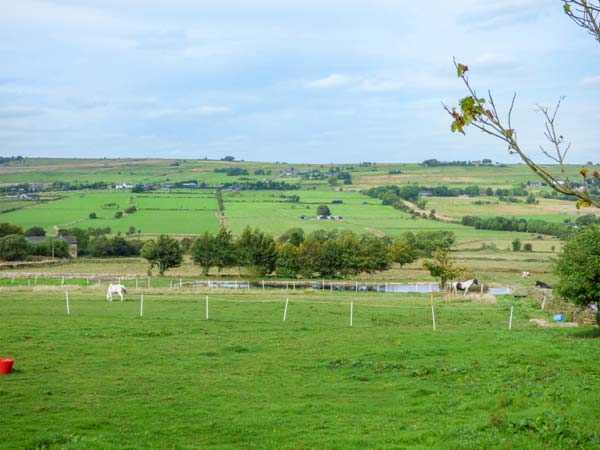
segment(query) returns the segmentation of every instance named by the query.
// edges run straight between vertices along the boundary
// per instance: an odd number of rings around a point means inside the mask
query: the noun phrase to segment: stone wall
[[[597,325],[597,313],[577,306],[562,299],[554,296],[551,289],[544,289],[533,287],[529,293],[530,296],[544,311],[555,314],[560,314],[564,315],[566,321],[575,322],[581,325]]]

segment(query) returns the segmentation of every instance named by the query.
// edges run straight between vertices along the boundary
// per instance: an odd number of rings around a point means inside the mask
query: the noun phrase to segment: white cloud
[[[232,108],[223,106],[199,106],[201,107],[189,109],[189,112],[193,114],[205,115],[206,116],[222,114],[232,112]]]
[[[406,89],[406,85],[400,82],[387,80],[377,80],[363,79],[357,87],[359,91],[374,93],[381,93],[397,91],[401,90]]]
[[[591,77],[586,77],[581,80],[580,80],[579,84],[583,85],[584,86],[600,86],[600,76],[589,76]]]
[[[333,74],[328,77],[311,81],[306,84],[307,87],[313,89],[334,89],[342,87],[346,87],[356,82],[356,79],[350,76],[345,75],[341,74]]]
[[[43,114],[43,110],[39,108],[34,107],[14,106],[7,107],[0,107],[0,118],[6,119],[15,118],[29,117],[36,116]]]
[[[159,119],[175,117],[196,116],[194,115],[205,116],[211,116],[230,113],[234,109],[224,106],[218,106],[204,105],[197,107],[173,107],[155,108],[144,111],[141,113],[141,117],[145,119]]]

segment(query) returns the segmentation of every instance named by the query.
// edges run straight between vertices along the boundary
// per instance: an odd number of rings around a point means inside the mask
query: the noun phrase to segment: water
[[[395,283],[381,284],[366,285],[362,284],[333,284],[328,282],[322,283],[302,283],[296,282],[294,286],[298,289],[305,289],[310,288],[316,291],[347,291],[393,293],[414,293],[425,294],[433,292],[441,292],[437,283],[418,283],[420,284]],[[257,288],[262,289],[262,283],[258,283],[254,285],[244,282],[221,282],[213,281],[209,285],[214,288],[231,289],[240,289]],[[506,285],[501,287],[489,287],[486,293],[493,295],[506,295],[511,293],[512,289]],[[286,289],[284,288],[292,289],[293,282],[275,284],[265,283],[264,287],[267,289]],[[469,293],[480,293],[480,287],[474,286]]]

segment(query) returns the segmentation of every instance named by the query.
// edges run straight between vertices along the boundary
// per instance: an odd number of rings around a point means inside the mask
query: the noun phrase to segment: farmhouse
[[[125,183],[121,184],[115,185],[115,189],[132,189],[133,187],[134,186],[130,183]]]
[[[60,240],[67,242],[69,249],[69,255],[73,258],[77,258],[78,254],[77,238],[73,236],[59,236],[55,239]],[[32,244],[40,243],[53,238],[46,236],[29,236],[25,238],[28,242],[34,243]]]

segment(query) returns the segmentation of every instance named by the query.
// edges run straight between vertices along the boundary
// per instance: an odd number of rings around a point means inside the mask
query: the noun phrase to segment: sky
[[[379,162],[420,162],[426,159],[471,160],[486,158],[502,162],[519,162],[500,141],[469,128],[466,136],[450,133],[450,119],[441,104],[454,105],[467,94],[453,66],[453,58],[469,66],[469,81],[480,95],[490,89],[501,111],[506,112],[514,92],[518,93],[512,120],[522,146],[534,160],[545,161],[539,146],[551,149],[544,137],[544,120],[536,105],[553,107],[561,95],[566,97],[556,119],[559,131],[571,145],[569,163],[600,162],[600,44],[565,16],[560,0],[432,0],[428,2],[385,0],[0,0],[0,154],[34,157],[220,158],[229,154],[240,160],[330,163]]]

